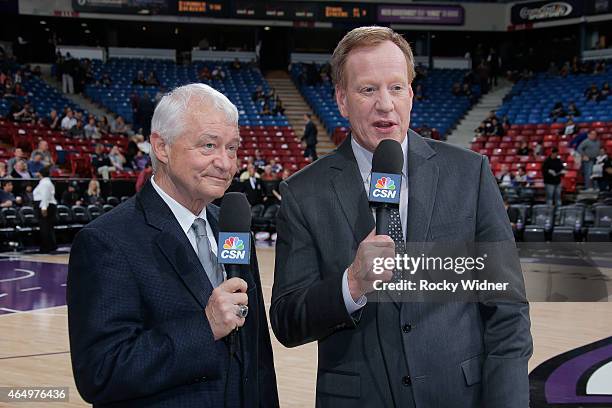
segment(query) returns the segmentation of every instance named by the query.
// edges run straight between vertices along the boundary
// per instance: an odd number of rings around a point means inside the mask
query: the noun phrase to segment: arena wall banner
[[[541,1],[517,4],[512,7],[511,12],[511,20],[512,24],[523,24],[557,20],[580,17],[584,12],[583,2],[580,0],[562,0],[560,1]]]
[[[378,22],[389,23],[424,24],[451,25],[464,25],[465,13],[463,7],[458,5],[378,5]]]

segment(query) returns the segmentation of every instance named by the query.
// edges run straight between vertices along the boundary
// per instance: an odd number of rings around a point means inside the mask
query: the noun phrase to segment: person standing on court
[[[56,214],[56,210],[57,202],[55,196],[55,188],[50,178],[50,169],[48,166],[43,168],[38,172],[40,180],[38,184],[33,191],[34,208],[36,216],[39,221],[40,253],[49,253],[57,249],[56,239],[54,229]]]
[[[219,208],[210,203],[223,196],[235,173],[239,138],[237,109],[224,95],[204,84],[191,84],[177,88],[162,98],[155,110],[152,121],[151,153],[154,175],[136,196],[85,226],[74,239],[69,264],[67,302],[72,364],[76,385],[83,398],[97,407],[209,407],[213,408],[278,407],[278,399],[272,351],[264,308],[261,284],[255,251],[251,252],[250,267],[240,278],[225,279],[224,269],[217,261],[217,254],[223,243],[217,243]],[[231,355],[225,338],[238,328],[237,351]]]
[[[306,146],[304,153],[304,157],[310,157],[313,161],[317,160],[316,143],[317,145],[317,134],[318,132],[316,126],[312,120],[312,114],[307,113],[303,116],[306,123],[304,133],[301,139]]]
[[[373,292],[373,280],[392,280],[392,271],[386,270],[380,275],[373,273],[373,257],[394,257],[397,244],[439,242],[487,242],[515,244],[500,193],[486,157],[462,148],[422,137],[409,129],[413,97],[414,59],[410,46],[402,36],[385,27],[361,27],[348,32],[333,52],[331,66],[339,111],[351,124],[351,134],[334,152],[310,165],[281,183],[282,202],[277,222],[276,260],[270,318],[275,335],[284,346],[293,347],[313,341],[318,341],[318,361],[316,406],[321,408],[396,407],[527,408],[529,399],[527,363],[532,351],[528,309],[518,257],[511,250],[506,254],[510,267],[499,271],[510,275],[520,301],[500,302],[402,302],[396,298],[383,299],[387,292]],[[389,235],[375,235],[375,221],[367,197],[373,153],[380,141],[393,139],[401,145],[404,157],[399,209],[390,212]]]

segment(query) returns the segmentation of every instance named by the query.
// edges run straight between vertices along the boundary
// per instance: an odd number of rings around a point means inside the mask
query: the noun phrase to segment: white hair
[[[238,126],[238,120],[239,116],[237,108],[226,96],[208,85],[200,83],[193,83],[176,88],[162,97],[155,109],[152,119],[151,126],[151,133],[157,133],[166,144],[170,145],[184,132],[185,128],[188,124],[184,117],[194,103],[213,108],[225,114],[227,121]],[[158,163],[157,158],[152,149],[150,157],[153,169],[157,171]]]

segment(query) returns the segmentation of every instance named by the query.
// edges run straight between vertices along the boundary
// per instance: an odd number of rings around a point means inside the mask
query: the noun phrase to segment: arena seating
[[[612,198],[608,197],[603,201],[590,204],[580,203],[556,208],[551,206],[517,204],[511,206],[518,209],[521,215],[516,225],[515,236],[519,241],[532,242],[543,242],[547,241],[556,242],[612,242]]]
[[[495,175],[499,174],[505,164],[513,173],[520,167],[525,168],[527,175],[533,180],[535,189],[544,188],[541,170],[542,164],[552,148],[557,146],[560,157],[566,164],[568,170],[563,179],[563,192],[576,192],[576,186],[582,177],[579,169],[575,164],[568,145],[573,136],[562,134],[565,126],[562,122],[552,124],[518,124],[512,125],[505,136],[483,136],[475,137],[471,145],[471,149],[489,157],[490,164]],[[612,122],[595,121],[576,124],[580,131],[594,129],[598,132],[599,138],[609,154],[612,154]],[[544,155],[538,156],[518,156],[517,151],[522,142],[527,142],[532,150],[539,142],[542,146]]]
[[[420,101],[414,100],[411,118],[411,128],[415,129],[425,125],[437,129],[443,136],[454,127],[470,108],[470,102],[466,96],[454,96],[451,91],[452,87],[455,82],[461,83],[464,76],[467,71],[451,69],[433,69],[428,71],[426,78],[418,81],[424,88],[427,99]],[[291,68],[291,75],[307,102],[322,122],[330,134],[339,133],[346,133],[349,126],[349,122],[340,115],[332,91],[332,87],[329,82],[316,85],[306,85],[301,78],[306,68],[304,64],[293,64]],[[473,88],[475,94],[479,94],[479,86]],[[413,89],[417,86],[415,82]]]
[[[584,95],[585,90],[594,82],[600,90],[604,82],[612,83],[612,67],[609,63],[606,72],[596,75],[570,75],[564,78],[558,76],[552,77],[546,73],[540,73],[535,75],[534,79],[528,81],[522,80],[515,85],[502,106],[496,113],[499,118],[507,115],[511,123],[520,125],[527,124],[550,124],[554,121],[549,115],[555,104],[560,101],[566,107],[572,100],[581,112],[581,116],[575,117],[574,122],[612,122],[612,96],[601,102],[587,101]],[[568,118],[558,118],[555,122],[566,122]]]
[[[237,106],[240,113],[240,125],[259,126],[289,126],[286,116],[270,116],[260,115],[261,106],[252,100],[252,95],[259,85],[266,93],[270,89],[269,85],[258,69],[247,67],[236,70],[232,69],[228,63],[211,61],[198,62],[188,65],[178,65],[173,62],[147,59],[110,59],[106,64],[99,61],[93,61],[92,65],[95,78],[100,79],[104,73],[109,73],[113,85],[107,86],[91,84],[86,87],[86,93],[92,100],[105,106],[123,117],[129,122],[133,122],[133,118],[130,101],[131,93],[137,93],[141,98],[146,91],[152,99],[161,88],[169,89],[189,83],[200,82],[198,74],[205,66],[211,71],[217,66],[221,66],[226,75],[225,80],[211,80],[208,84],[226,95]],[[149,72],[155,72],[161,86],[152,86],[132,85],[132,81],[139,71],[143,71],[145,78]]]
[[[60,91],[48,84],[38,77],[33,77],[29,79],[25,79],[22,83],[23,88],[28,92],[28,96],[20,96],[16,97],[20,104],[23,104],[27,98],[38,115],[42,117],[47,117],[52,108],[61,113],[65,107],[69,107],[74,110],[78,110],[83,111],[85,116],[89,113],[81,108],[73,102],[65,97]],[[9,111],[12,101],[8,98],[4,97],[0,99],[0,116],[6,117]]]

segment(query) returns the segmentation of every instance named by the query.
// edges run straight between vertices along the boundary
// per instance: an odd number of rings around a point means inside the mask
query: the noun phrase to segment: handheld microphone
[[[240,265],[250,264],[251,235],[250,231],[251,225],[251,207],[246,197],[243,193],[231,192],[225,195],[221,204],[219,222],[218,251],[218,264],[224,264],[227,277],[229,279],[236,277],[240,277]],[[230,353],[233,355],[236,349],[236,330],[228,335],[228,342]]]
[[[243,193],[231,192],[224,195],[221,205],[219,221],[218,258],[218,262],[225,265],[226,274],[228,279],[240,276],[240,269],[239,265],[250,264],[251,212],[251,207],[246,197]]]
[[[373,155],[372,162],[372,169],[369,193],[369,201],[371,206],[376,208],[376,235],[388,235],[388,230],[390,214],[390,208],[399,206],[402,177],[401,175],[404,164],[403,152],[400,143],[391,139],[385,139],[379,143]]]

